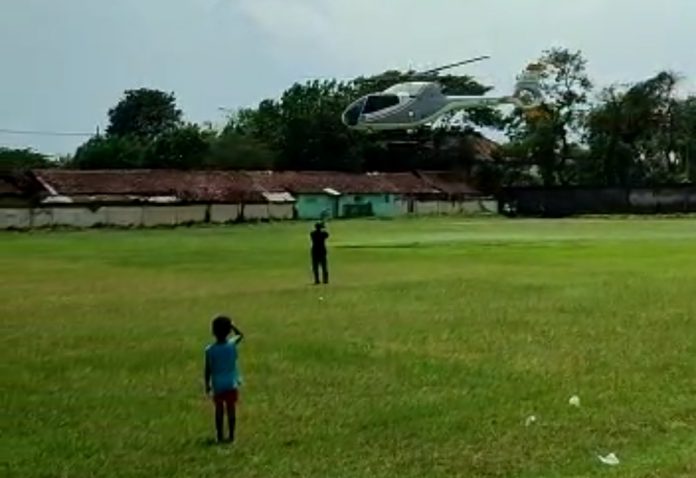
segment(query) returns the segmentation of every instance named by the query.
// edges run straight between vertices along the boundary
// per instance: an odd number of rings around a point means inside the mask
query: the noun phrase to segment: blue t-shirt
[[[205,356],[206,362],[210,370],[213,393],[220,393],[230,391],[238,388],[241,382],[237,364],[238,353],[237,352],[237,336],[231,340],[225,343],[215,343],[208,346],[205,351]]]

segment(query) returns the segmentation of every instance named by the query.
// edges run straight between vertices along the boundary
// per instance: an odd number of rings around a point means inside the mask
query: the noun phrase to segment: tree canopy
[[[17,149],[0,147],[0,171],[8,171],[26,169],[44,168],[49,166],[52,164],[46,156],[30,149]]]
[[[468,75],[438,75],[422,78],[412,71],[390,71],[345,82],[334,80],[313,80],[292,85],[276,98],[263,99],[255,107],[239,109],[229,116],[227,124],[218,129],[186,122],[174,94],[152,89],[127,90],[108,114],[108,126],[104,135],[95,136],[78,148],[65,165],[76,168],[277,169],[295,170],[392,171],[418,169],[455,169],[467,171],[480,183],[493,188],[502,185],[533,183],[551,185],[578,184],[611,185],[650,184],[696,179],[696,97],[679,98],[675,91],[680,77],[669,71],[626,85],[608,85],[596,91],[587,69],[588,61],[581,52],[556,47],[542,52],[534,63],[540,72],[544,102],[533,111],[514,110],[506,115],[498,109],[480,108],[444,117],[435,127],[367,134],[348,129],[341,123],[341,112],[358,97],[385,89],[397,83],[414,80],[437,80],[450,95],[484,95],[492,89]],[[32,151],[0,151],[0,168],[10,163],[34,168],[45,164],[46,158]],[[483,133],[493,130],[506,134],[508,141],[484,159],[477,149]]]

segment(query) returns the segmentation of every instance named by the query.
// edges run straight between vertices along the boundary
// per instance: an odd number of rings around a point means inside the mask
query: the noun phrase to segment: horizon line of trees
[[[444,117],[433,128],[368,134],[351,131],[340,122],[341,111],[357,97],[412,79],[413,72],[388,71],[372,77],[360,77],[348,82],[317,80],[294,84],[277,99],[265,99],[254,108],[242,108],[229,116],[227,124],[220,129],[184,121],[174,94],[152,89],[127,90],[117,104],[108,111],[108,126],[104,134],[95,135],[57,163],[34,151],[0,148],[0,169],[54,167],[81,169],[161,168],[180,169],[272,169],[364,171],[376,170],[453,169],[466,171],[481,188],[493,189],[503,185],[583,185],[632,186],[696,180],[696,96],[679,97],[676,90],[681,78],[675,72],[663,71],[652,77],[625,85],[613,85],[598,89],[587,73],[587,61],[582,52],[556,48],[544,51],[534,64],[540,68],[545,99],[540,107],[530,112],[479,108]],[[436,75],[448,94],[483,95],[492,88],[466,75]],[[480,161],[475,143],[484,128],[502,131],[509,140],[489,158]]]

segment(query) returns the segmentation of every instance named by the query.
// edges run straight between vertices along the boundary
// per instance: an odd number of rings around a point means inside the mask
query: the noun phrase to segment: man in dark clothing
[[[326,240],[328,239],[329,235],[324,229],[323,223],[317,223],[314,230],[310,234],[312,245],[311,250],[312,266],[315,282],[315,284],[319,284],[319,269],[321,266],[323,283],[328,285],[328,272],[327,257]]]

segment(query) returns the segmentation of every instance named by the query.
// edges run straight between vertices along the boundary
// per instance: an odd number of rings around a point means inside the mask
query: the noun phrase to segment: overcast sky
[[[481,54],[492,55],[492,60],[463,69],[507,95],[517,73],[543,50],[556,45],[585,51],[591,73],[600,85],[645,78],[666,67],[687,76],[683,89],[696,92],[696,0],[331,0],[0,0],[0,129],[70,132],[90,132],[106,124],[106,110],[117,102],[124,89],[147,86],[175,92],[188,120],[221,122],[224,116],[217,108],[249,106],[266,97],[275,97],[293,82],[318,77],[350,78],[360,74],[376,73],[389,68],[430,67]],[[49,153],[70,153],[85,138],[0,134],[0,146],[31,147]]]

